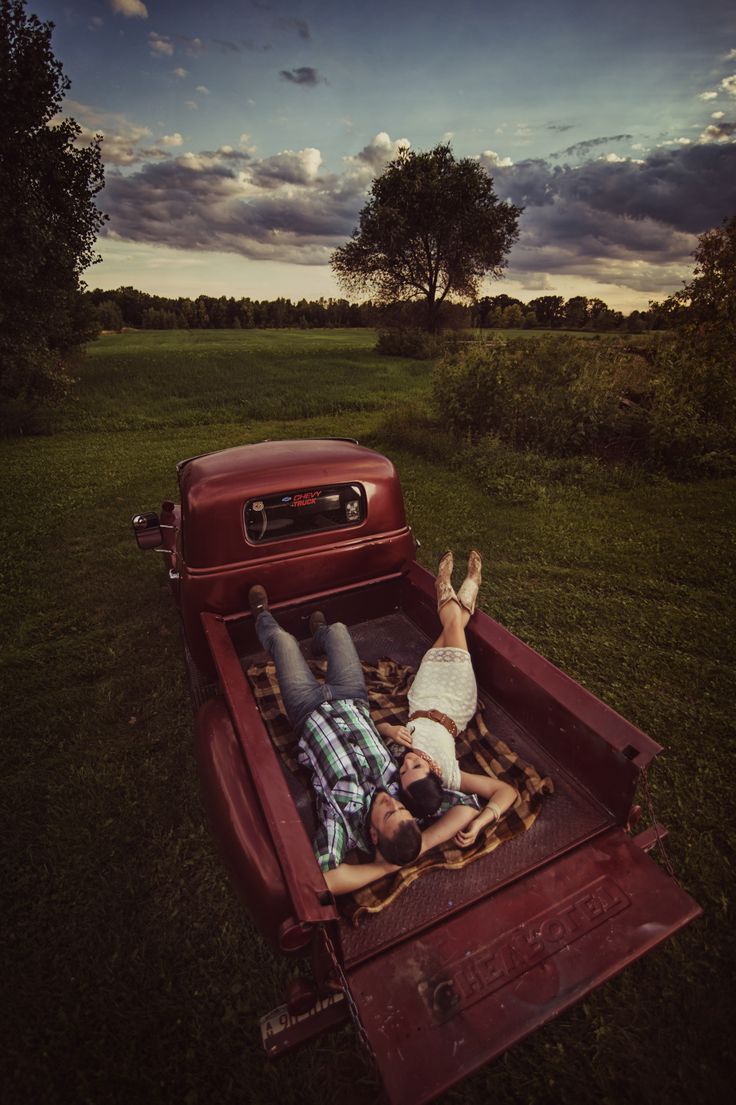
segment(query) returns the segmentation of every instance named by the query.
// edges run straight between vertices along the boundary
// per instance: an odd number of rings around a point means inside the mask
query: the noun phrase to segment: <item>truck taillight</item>
[[[294,952],[300,950],[308,945],[312,937],[313,925],[300,923],[293,918],[289,918],[281,924],[278,934],[278,943],[281,950],[285,952]]]

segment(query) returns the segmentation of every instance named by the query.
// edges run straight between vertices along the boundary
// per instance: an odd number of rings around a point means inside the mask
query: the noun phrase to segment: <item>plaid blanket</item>
[[[339,905],[344,915],[356,925],[363,914],[379,912],[396,899],[403,890],[432,867],[460,868],[489,853],[513,837],[529,829],[539,815],[542,798],[554,790],[550,777],[541,777],[533,765],[525,762],[502,741],[489,732],[482,713],[479,709],[465,732],[459,736],[456,745],[461,767],[467,771],[487,774],[509,783],[518,791],[519,799],[497,824],[486,828],[470,848],[461,849],[450,841],[426,854],[420,860],[351,894],[339,897]],[[251,665],[246,671],[262,716],[275,746],[288,768],[309,785],[309,778],[297,762],[298,735],[293,732],[285,715],[273,662],[269,660]],[[415,671],[390,659],[382,659],[376,664],[363,663],[372,716],[375,722],[405,723],[408,712],[407,696]],[[320,658],[307,661],[315,676],[324,681],[327,660]],[[400,745],[389,745],[393,754],[404,752]]]

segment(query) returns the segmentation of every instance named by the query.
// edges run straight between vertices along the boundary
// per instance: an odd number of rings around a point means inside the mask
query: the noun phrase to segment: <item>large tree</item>
[[[94,259],[94,242],[103,219],[93,201],[104,182],[99,140],[80,147],[81,129],[72,118],[57,118],[69,83],[50,46],[53,25],[25,12],[25,0],[0,0],[0,263],[0,399],[27,402],[57,397],[69,384],[69,360],[93,331],[81,291],[81,273]]]
[[[736,216],[731,216],[719,226],[700,235],[697,247],[693,254],[696,264],[693,277],[681,290],[665,302],[665,306],[674,311],[675,321],[698,331],[701,337],[713,334],[726,347],[733,351],[736,346]]]
[[[449,145],[440,145],[427,152],[401,152],[372,183],[369,199],[359,216],[359,225],[348,243],[334,251],[331,264],[340,283],[350,292],[368,292],[381,303],[420,299],[425,305],[425,327],[432,332],[438,328],[440,306],[451,293],[465,299],[475,299],[484,275],[500,276],[509,250],[518,235],[518,219],[523,209],[497,199],[491,179],[479,163],[470,159],[455,160]]]

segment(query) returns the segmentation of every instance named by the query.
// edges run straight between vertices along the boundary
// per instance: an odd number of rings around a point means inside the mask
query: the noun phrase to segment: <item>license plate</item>
[[[298,1015],[290,1014],[287,1005],[281,1005],[260,1018],[261,1033],[263,1044],[267,1051],[272,1051],[281,1042],[278,1038],[295,1029],[300,1036],[303,1030],[308,1028],[308,1023],[316,1018],[321,1018],[330,1011],[344,1002],[344,993],[335,993],[318,1000],[307,1012]],[[304,1034],[309,1035],[308,1031]]]

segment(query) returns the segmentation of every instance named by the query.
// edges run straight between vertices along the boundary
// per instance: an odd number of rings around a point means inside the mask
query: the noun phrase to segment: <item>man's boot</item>
[[[263,586],[259,585],[255,585],[250,588],[248,595],[248,600],[250,608],[255,619],[259,614],[269,610],[267,592]]]

